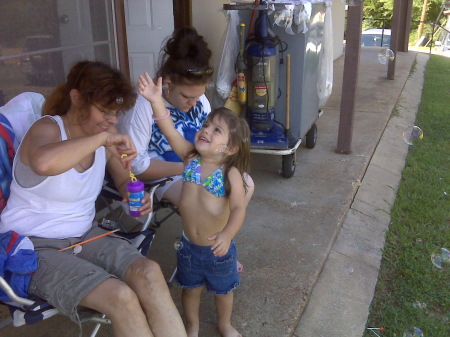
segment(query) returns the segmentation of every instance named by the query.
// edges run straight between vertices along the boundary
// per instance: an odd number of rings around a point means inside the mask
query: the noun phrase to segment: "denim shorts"
[[[177,266],[176,281],[182,288],[193,289],[204,285],[208,291],[217,295],[225,295],[239,286],[240,283],[237,268],[237,251],[234,239],[231,244],[228,253],[221,257],[214,256],[210,246],[200,246],[190,242],[188,238],[183,235],[181,239],[183,245],[181,249],[177,251]]]

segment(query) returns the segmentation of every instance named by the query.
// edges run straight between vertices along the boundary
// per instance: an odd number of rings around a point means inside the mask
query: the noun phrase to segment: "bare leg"
[[[232,291],[225,295],[215,295],[215,299],[217,315],[218,319],[218,329],[222,336],[223,337],[243,337],[231,324],[231,319],[234,295]]]
[[[108,316],[112,321],[112,327],[114,332],[114,336],[119,337],[123,336],[150,337],[154,336],[150,329],[147,320],[136,295],[126,284],[121,281],[114,278],[110,278],[93,289],[81,300],[80,305],[96,310]]]
[[[140,303],[147,318],[148,323],[155,337],[179,337],[186,336],[186,332],[182,320],[176,307],[172,299],[164,277],[159,265],[155,262],[143,257],[133,262],[127,271],[125,277],[125,281],[136,293]]]
[[[201,294],[205,286],[203,286],[196,288],[192,289],[188,289],[184,288],[182,291],[182,301],[183,309],[186,319],[186,328],[188,337],[198,337],[199,333],[199,310],[200,304]]]

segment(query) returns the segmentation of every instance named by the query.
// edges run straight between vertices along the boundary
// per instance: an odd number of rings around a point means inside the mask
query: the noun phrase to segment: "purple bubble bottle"
[[[138,208],[142,206],[141,200],[144,196],[144,183],[139,180],[135,178],[130,181],[126,186],[127,191],[128,193],[129,215],[135,217],[140,217],[141,215],[139,211],[138,212]]]

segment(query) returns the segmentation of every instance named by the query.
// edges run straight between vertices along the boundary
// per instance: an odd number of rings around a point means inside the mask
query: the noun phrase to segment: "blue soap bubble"
[[[178,240],[176,242],[175,240],[174,247],[176,251],[177,249],[177,251],[182,249],[184,245],[182,244],[184,243]]]
[[[414,145],[418,143],[422,138],[423,140],[423,132],[421,128],[417,126],[411,126],[413,127],[408,127],[403,133],[403,138],[405,142],[409,145]]]
[[[225,144],[219,144],[214,151],[214,154],[217,156],[221,156],[228,153],[228,146]]]
[[[409,329],[404,331],[403,337],[424,337],[423,333],[422,332],[419,328],[415,327],[413,329]]]
[[[395,57],[395,56],[394,52],[390,49],[383,48],[378,54],[378,59],[380,63],[384,65],[388,64],[389,61],[393,61]]]
[[[450,265],[450,251],[445,248],[441,248],[436,250],[431,254],[431,260],[434,266],[440,269],[448,269]]]
[[[427,306],[426,303],[421,302],[416,300],[413,304],[413,307],[417,309],[426,309]]]

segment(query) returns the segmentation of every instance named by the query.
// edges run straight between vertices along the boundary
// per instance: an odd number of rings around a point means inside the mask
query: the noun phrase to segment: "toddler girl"
[[[175,128],[173,122],[161,96],[162,88],[161,77],[155,84],[147,73],[139,79],[139,93],[150,101],[154,113],[153,118],[168,140],[172,148],[183,160],[185,167],[182,177],[183,182],[179,207],[183,225],[182,247],[177,253],[178,266],[176,280],[183,289],[182,302],[186,319],[186,326],[189,337],[199,337],[199,313],[200,297],[203,287],[215,294],[215,298],[218,321],[218,329],[223,337],[236,337],[241,336],[231,324],[231,317],[233,301],[233,290],[240,284],[236,265],[237,257],[236,247],[233,239],[242,227],[246,212],[245,196],[247,192],[245,176],[249,169],[250,159],[249,128],[247,122],[226,108],[219,108],[210,113],[202,128],[195,135],[194,145],[185,139]]]

